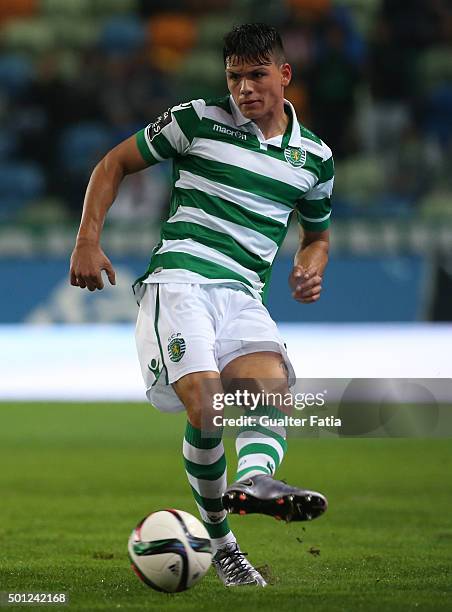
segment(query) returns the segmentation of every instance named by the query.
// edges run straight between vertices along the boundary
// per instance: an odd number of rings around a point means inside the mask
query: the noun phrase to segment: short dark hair
[[[234,26],[233,29],[224,36],[223,56],[225,65],[228,58],[234,57],[249,63],[254,62],[258,64],[268,64],[272,62],[272,55],[276,61],[281,64],[285,62],[285,55],[282,40],[277,30],[273,27],[263,23],[248,23]]]

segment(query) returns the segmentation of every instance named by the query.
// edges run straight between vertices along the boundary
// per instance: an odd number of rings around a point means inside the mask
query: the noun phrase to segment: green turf
[[[69,592],[70,607],[54,606],[48,609],[84,610],[152,610],[187,611],[266,610],[339,611],[449,610],[452,598],[452,487],[452,445],[450,440],[290,440],[289,451],[279,473],[281,478],[326,492],[331,505],[325,517],[311,523],[281,524],[268,517],[231,517],[231,523],[243,548],[256,566],[268,565],[273,584],[267,588],[224,589],[211,570],[201,583],[185,593],[170,595],[156,593],[141,583],[130,570],[126,549],[128,534],[139,519],[154,509],[174,507],[197,513],[186,482],[180,451],[185,416],[162,415],[142,404],[0,404],[0,591]],[[226,441],[232,474],[236,465],[231,440]],[[30,609],[24,606],[15,606],[10,609]]]

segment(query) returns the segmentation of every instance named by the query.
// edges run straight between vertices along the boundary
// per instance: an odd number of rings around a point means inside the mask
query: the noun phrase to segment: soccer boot
[[[325,512],[328,504],[326,498],[320,493],[291,486],[281,481],[274,479],[269,475],[264,474],[252,476],[241,481],[231,484],[226,490],[222,498],[223,507],[230,513],[243,514],[259,513],[272,516],[279,520],[289,521],[307,521],[316,518]]]
[[[226,587],[247,585],[251,585],[265,587],[267,583],[258,571],[249,563],[245,557],[246,553],[242,553],[236,543],[230,543],[218,550],[213,557],[212,562],[219,577],[223,582]]]

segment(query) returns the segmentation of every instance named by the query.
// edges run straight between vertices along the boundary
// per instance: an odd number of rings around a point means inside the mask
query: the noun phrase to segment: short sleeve
[[[297,204],[297,212],[298,220],[304,229],[311,231],[324,231],[330,226],[331,206],[331,199],[334,181],[334,162],[330,148],[323,142],[324,154],[323,159],[320,165],[318,182],[302,197]]]
[[[136,133],[136,140],[138,148],[144,160],[150,165],[187,153],[195,137],[204,114],[206,104],[204,100],[194,100],[187,103],[183,103],[168,109],[153,122],[143,129]]]

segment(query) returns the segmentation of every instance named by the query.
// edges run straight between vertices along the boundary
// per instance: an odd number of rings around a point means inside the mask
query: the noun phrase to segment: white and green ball
[[[185,590],[195,585],[207,572],[211,564],[212,556],[211,544],[207,530],[199,520],[187,512],[173,509],[168,509],[151,513],[140,522],[131,533],[128,544],[128,550],[133,569],[138,577],[147,585],[158,591],[169,592],[177,592]]]

